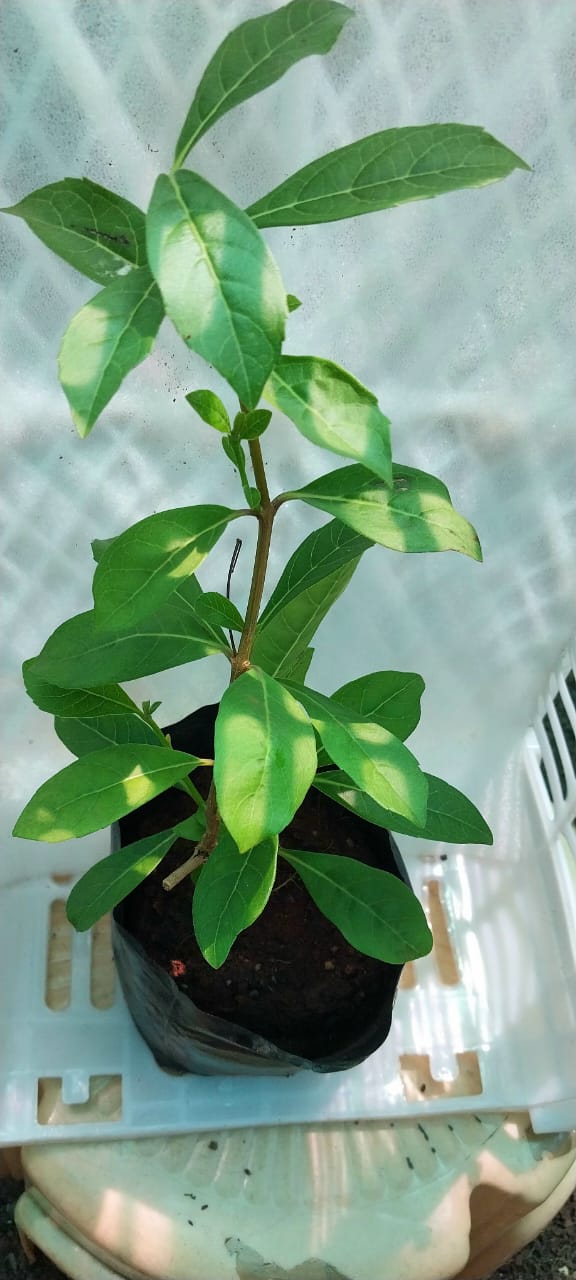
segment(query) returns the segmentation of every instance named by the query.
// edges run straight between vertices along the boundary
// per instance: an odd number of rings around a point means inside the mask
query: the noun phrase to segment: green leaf
[[[237,607],[225,596],[217,592],[205,592],[200,599],[196,607],[196,612],[201,619],[210,622],[214,622],[231,630],[241,632],[244,627],[244,621]]]
[[[456,550],[478,561],[482,559],[478,536],[470,523],[453,508],[445,486],[434,477],[408,467],[394,464],[393,469],[394,481],[392,495],[387,487],[361,465],[345,467],[322,476],[304,488],[289,494],[339,519],[378,544],[400,551],[411,553]]]
[[[13,834],[23,838],[52,842],[63,841],[102,829],[169,788],[192,771],[201,761],[195,756],[166,747],[143,744],[123,744],[88,754],[60,771],[41,786],[26,806],[16,823]]]
[[[291,556],[259,620],[253,652],[253,660],[270,674],[282,678],[298,680],[295,668],[303,659],[303,653],[329,609],[346,588],[359,562],[360,556],[372,543],[349,529],[339,521],[333,521],[309,535]]]
[[[146,743],[152,745],[159,745],[159,741],[153,729],[135,714],[119,714],[89,719],[73,719],[56,716],[54,726],[57,736],[70,751],[77,757],[115,745],[134,743]]]
[[[389,129],[358,140],[317,159],[292,175],[272,191],[250,206],[248,212],[258,227],[307,224],[332,221],[390,208],[411,201],[429,198],[464,188],[480,187],[504,178],[517,168],[530,169],[523,160],[480,127],[455,123],[447,123]]]
[[[493,844],[493,838],[487,823],[472,802],[455,788],[432,775],[426,774],[428,785],[428,800],[425,824],[421,827],[380,806],[360,789],[343,771],[331,771],[316,775],[314,784],[316,788],[365,820],[377,826],[420,839],[459,844]]]
[[[299,684],[304,684],[314,653],[314,649],[309,647],[294,657],[292,664],[286,663],[287,668],[283,677]]]
[[[344,24],[352,15],[352,10],[331,0],[294,0],[275,12],[263,14],[245,22],[228,34],[213,56],[202,77],[176,145],[173,169],[178,169],[182,165],[193,146],[214,123],[232,108],[265,89],[284,75],[296,62],[310,55],[327,53],[335,42]]]
[[[192,816],[168,830],[145,837],[103,858],[86,872],[73,888],[67,900],[66,911],[70,923],[79,931],[86,931],[111,910],[156,869],[177,838],[196,840],[202,833],[202,823],[196,813]]]
[[[214,779],[219,810],[226,827],[242,853],[285,828],[302,802],[312,782],[316,767],[315,736],[307,715],[300,705],[285,689],[259,669],[252,667],[232,683],[223,695],[216,719]]]
[[[227,524],[239,514],[223,506],[203,505],[170,510],[144,518],[113,540],[96,569],[93,586],[96,625],[111,630],[128,630],[161,607],[203,561],[222,534]]]
[[[417,824],[423,824],[426,816],[427,782],[414,756],[403,743],[380,725],[358,718],[355,714],[328,697],[308,688],[285,682],[287,688],[302,704],[319,734],[330,758],[355,781],[358,786],[380,804]]]
[[[91,541],[91,547],[93,558],[96,563],[99,563],[108,549],[115,540],[114,536],[106,539],[95,539]]]
[[[359,559],[363,552],[373,545],[371,541],[351,530],[338,520],[334,520],[309,534],[290,557],[260,618],[260,626],[268,625],[293,600],[316,583],[330,576],[337,569]]]
[[[208,389],[189,392],[185,397],[188,402],[196,411],[203,421],[218,431],[224,434],[230,432],[231,427],[228,413],[223,403],[215,393]]]
[[[39,655],[34,660],[34,672],[44,679],[66,688],[75,688],[79,684],[104,684],[110,681],[124,681],[136,679],[197,660],[209,655],[229,652],[229,645],[217,626],[213,632],[200,617],[199,611],[202,594],[189,598],[188,583],[183,580],[158,612],[144,618],[119,634],[104,631],[96,625],[94,611],[85,612],[66,621],[49,637]]]
[[[392,483],[392,470],[389,421],[381,412],[376,397],[349,373],[331,361],[307,356],[280,356],[264,389],[264,397],[293,422],[304,437],[316,445],[338,454],[361,462],[390,487]]]
[[[302,302],[294,295],[289,293],[287,296],[287,304],[289,313],[291,313],[298,309],[302,306]]]
[[[254,408],[281,349],[287,310],[285,293],[279,270],[263,238],[240,208],[198,174],[182,171],[157,178],[147,218],[147,241],[150,266],[160,288],[167,313],[183,340],[222,374],[248,408]]]
[[[45,680],[37,674],[35,666],[37,659],[33,658],[24,662],[22,667],[23,679],[27,694],[40,710],[62,717],[89,718],[113,715],[127,711],[132,712],[136,710],[136,705],[126,692],[115,684],[92,688],[83,685],[72,690],[67,689]]]
[[[67,178],[38,189],[13,206],[0,211],[23,219],[34,233],[54,252],[87,277],[105,285],[131,267],[146,265],[145,221],[143,212],[126,199],[86,178]]]
[[[80,932],[86,931],[111,910],[156,869],[178,836],[175,831],[171,829],[141,839],[101,859],[86,872],[72,889],[67,899],[66,914],[73,927]]]
[[[234,421],[234,436],[238,439],[253,440],[259,438],[267,428],[270,422],[272,415],[271,411],[267,410],[253,410],[246,413],[242,412],[237,414]]]
[[[244,495],[249,507],[254,508],[259,508],[261,504],[261,496],[258,489],[250,485],[246,468],[246,460],[241,441],[231,435],[222,439],[222,447],[226,455],[238,471]]]
[[[193,895],[193,924],[198,944],[207,962],[214,968],[219,968],[225,961],[238,934],[253,924],[262,912],[269,898],[275,880],[278,842],[277,836],[270,838],[241,854],[225,828],[221,833],[218,844],[201,870]]]
[[[73,419],[80,436],[86,437],[99,416],[120,386],[127,374],[146,358],[152,349],[164,312],[159,290],[148,268],[142,267],[116,279],[86,304],[73,318],[65,332],[59,354],[59,378],[70,405]]]
[[[298,873],[319,909],[340,931],[348,942],[360,952],[390,964],[402,964],[429,953],[434,943],[422,907],[410,888],[394,875],[368,866],[345,856],[282,849],[282,856]]]
[[[342,565],[329,575],[307,587],[280,609],[258,625],[251,659],[271,675],[282,679],[290,677],[293,669],[331,607],[344,591],[351,579],[359,562],[359,557]]]
[[[418,674],[392,671],[383,671],[369,674],[349,682],[333,693],[334,700],[369,720],[381,725],[403,741],[413,732],[420,720],[420,700],[425,687],[422,677]]]

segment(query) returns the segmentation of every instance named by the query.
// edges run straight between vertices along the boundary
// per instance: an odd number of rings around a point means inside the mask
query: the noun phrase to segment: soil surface
[[[194,851],[191,842],[179,841],[151,876],[130,896],[122,922],[198,1007],[256,1032],[288,1051],[313,1059],[342,1049],[378,1015],[386,992],[393,995],[401,969],[360,954],[346,942],[339,930],[321,914],[291,866],[279,857],[275,886],[262,916],[238,938],[222,968],[214,971],[203,958],[193,934],[191,916],[193,886],[189,878],[169,894],[162,887],[162,879]],[[371,866],[395,871],[385,832],[369,826],[320,793],[312,790],[280,840],[284,847],[349,856]],[[194,805],[183,793],[172,789],[157,798],[120,823],[124,843],[161,830],[193,811]],[[211,772],[206,769],[194,773],[196,786],[206,796]]]

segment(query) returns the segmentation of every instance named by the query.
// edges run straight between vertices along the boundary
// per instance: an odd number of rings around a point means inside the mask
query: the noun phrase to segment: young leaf
[[[395,128],[367,136],[311,162],[252,205],[247,211],[258,227],[307,224],[332,221],[390,208],[411,201],[429,198],[460,189],[483,186],[504,178],[517,168],[530,169],[522,159],[478,126],[448,123]]]
[[[253,410],[246,413],[242,412],[237,414],[234,421],[234,436],[239,440],[253,440],[259,438],[267,428],[270,422],[272,415],[271,411],[265,410]]]
[[[44,680],[36,671],[36,658],[24,661],[22,669],[24,683],[27,694],[39,709],[50,714],[68,718],[91,718],[136,711],[136,705],[127,693],[115,683],[94,688],[81,686],[72,690],[61,687],[54,683]]]
[[[341,565],[329,575],[307,587],[258,626],[252,654],[253,661],[278,679],[293,678],[290,673],[333,604],[344,591],[351,579],[359,562],[358,557]]]
[[[86,931],[120,902],[148,876],[153,872],[178,837],[176,832],[171,829],[141,839],[105,857],[90,867],[72,889],[67,899],[66,912],[69,921],[78,932]]]
[[[343,771],[328,771],[316,776],[314,785],[321,792],[374,825],[406,835],[433,841],[461,844],[493,844],[493,837],[487,823],[472,802],[455,788],[432,775],[426,774],[428,785],[428,801],[425,824],[420,827],[379,805],[362,791]]]
[[[208,389],[189,392],[185,397],[188,402],[195,410],[203,421],[218,431],[224,434],[230,432],[231,426],[228,413],[223,403],[217,395]]]
[[[64,334],[59,354],[59,378],[70,405],[74,422],[81,438],[86,436],[129,372],[145,359],[151,350],[164,315],[163,305],[158,288],[148,268],[142,267],[114,280],[92,299],[74,316]]]
[[[415,758],[405,745],[380,725],[361,719],[333,700],[313,690],[285,682],[286,687],[302,704],[319,734],[331,760],[352,777],[358,786],[380,804],[417,824],[423,824],[426,816],[427,782]]]
[[[143,212],[126,199],[86,178],[67,178],[38,189],[13,206],[0,211],[23,219],[34,233],[54,252],[80,272],[100,284],[106,285],[129,268],[146,265],[145,220]]]
[[[433,941],[422,907],[410,888],[401,880],[387,872],[370,867],[344,856],[282,849],[282,856],[298,873],[319,909],[340,931],[349,943],[362,953],[391,964],[402,964],[426,954],[432,949]]]
[[[263,238],[240,208],[198,174],[184,171],[157,179],[147,217],[147,241],[150,266],[160,288],[167,313],[184,342],[219,370],[249,409],[255,407],[272,368],[281,352],[287,307],[285,293],[278,268]]]
[[[289,313],[293,312],[301,307],[302,303],[295,295],[289,293],[287,296],[287,304]]]
[[[278,833],[287,825],[302,802],[312,782],[316,767],[315,736],[308,717],[300,704],[280,685],[255,666],[231,683],[223,695],[216,719],[214,779],[218,804],[222,819],[242,854],[269,836]]]
[[[244,495],[248,506],[252,508],[258,508],[261,503],[261,496],[258,489],[250,485],[246,468],[246,461],[241,441],[231,435],[222,439],[222,447],[226,455],[238,471]]]
[[[334,520],[309,534],[290,557],[260,618],[260,626],[266,626],[293,600],[316,583],[328,577],[337,569],[359,559],[363,552],[373,545],[371,541],[351,530],[338,520]]]
[[[217,969],[225,962],[238,934],[250,926],[261,914],[269,898],[275,880],[278,841],[277,835],[267,839],[241,854],[228,833],[224,828],[214,851],[202,868],[193,893],[193,923],[198,944],[208,964]]]
[[[102,829],[167,789],[191,772],[201,761],[195,756],[158,745],[132,744],[115,746],[86,755],[60,771],[41,786],[26,806],[15,824],[13,835],[48,842],[63,841]]]
[[[389,421],[381,412],[376,397],[349,373],[331,361],[307,356],[280,356],[264,389],[264,396],[271,404],[289,417],[301,433],[314,444],[338,454],[361,462],[388,486],[392,485],[392,470]]]
[[[114,631],[127,630],[160,608],[185,579],[192,575],[221,536],[227,524],[240,514],[222,506],[202,505],[169,510],[144,518],[115,539],[97,566],[93,586],[96,625]]]
[[[39,655],[34,660],[34,672],[44,679],[69,688],[75,688],[79,683],[92,685],[135,679],[229,650],[229,645],[219,628],[210,629],[202,620],[199,613],[200,592],[197,605],[188,599],[188,583],[184,580],[159,610],[119,634],[104,631],[96,625],[94,611],[85,612],[66,621],[49,637]]]
[[[243,23],[226,36],[205,70],[177,142],[173,168],[178,169],[182,165],[193,146],[214,123],[232,108],[265,89],[280,78],[299,60],[310,55],[329,52],[344,24],[352,15],[352,10],[332,0],[293,0],[277,11],[260,15]]]
[[[447,491],[441,482],[423,472],[395,464],[393,468],[394,481],[392,492],[361,465],[344,467],[319,478],[291,495],[339,519],[375,542],[398,551],[411,553],[456,550],[478,561],[482,559],[478,536],[469,522],[452,507]]]
[[[196,612],[202,621],[214,622],[231,630],[241,632],[244,626],[244,621],[237,607],[221,593],[215,592],[206,592],[201,596],[196,606]]]
[[[74,755],[79,757],[94,751],[102,750],[108,746],[132,743],[146,743],[150,745],[159,745],[159,740],[151,726],[134,714],[119,714],[89,719],[75,719],[56,716],[54,726],[57,736]]]
[[[420,700],[425,687],[422,677],[418,674],[392,671],[382,671],[368,674],[346,684],[332,694],[335,701],[373,722],[381,725],[403,741],[413,732],[420,720]]]

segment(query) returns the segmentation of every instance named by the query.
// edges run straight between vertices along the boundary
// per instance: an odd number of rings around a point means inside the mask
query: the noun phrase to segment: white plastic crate
[[[538,699],[574,631],[576,588],[576,467],[574,462],[575,208],[575,111],[576,12],[561,0],[502,5],[501,0],[375,0],[361,6],[330,58],[302,63],[274,88],[229,116],[198,144],[195,162],[207,177],[246,203],[324,150],[386,126],[452,119],[483,124],[535,167],[495,186],[333,225],[269,233],[289,288],[305,300],[290,322],[289,349],[336,358],[375,390],[391,420],[397,459],[439,473],[481,534],[485,566],[454,556],[402,557],[377,549],[368,553],[333,616],[339,637],[322,628],[309,681],[326,690],[377,666],[421,671],[428,686],[414,748],[424,767],[468,791],[492,819],[498,837],[494,849],[439,849],[401,840],[417,890],[428,879],[440,882],[459,982],[438,983],[433,959],[418,964],[418,987],[401,991],[393,1038],[366,1066],[343,1076],[274,1082],[174,1080],[154,1068],[119,1006],[94,1011],[89,996],[90,940],[73,939],[73,991],[68,1011],[47,1010],[43,995],[49,903],[63,893],[49,877],[82,869],[103,850],[101,835],[73,845],[38,846],[10,839],[12,822],[33,788],[68,759],[45,718],[24,697],[18,668],[62,619],[89,606],[89,540],[110,535],[151,511],[207,498],[228,503],[236,492],[213,436],[194,421],[182,397],[192,386],[223,386],[163,328],[154,355],[134,373],[87,441],[76,439],[56,377],[56,351],[68,316],[94,291],[12,219],[0,224],[2,433],[5,454],[0,531],[2,554],[2,713],[6,744],[1,777],[0,924],[1,959],[0,1142],[35,1140],[37,1079],[63,1076],[66,1099],[85,1097],[88,1075],[120,1074],[123,1082],[123,1119],[97,1129],[102,1136],[197,1127],[226,1115],[229,1124],[283,1119],[530,1106],[536,1127],[574,1125],[576,1018],[574,1003],[574,782],[561,747],[567,795],[540,728],[524,739]],[[87,174],[145,205],[158,167],[167,160],[202,67],[226,29],[262,8],[258,0],[127,0],[88,5],[81,0],[5,0],[0,8],[0,204],[10,204],[38,185],[71,174]],[[226,668],[213,660],[179,671],[136,683],[137,695],[162,697],[166,723],[221,693]],[[425,1055],[441,1083],[456,1073],[456,1053],[476,1054],[483,1092],[477,1098],[404,1094],[398,1055]],[[332,465],[328,456],[277,424],[266,439],[270,485],[274,491],[304,483]],[[273,584],[283,559],[320,518],[292,503],[281,511],[269,578]],[[222,587],[235,535],[222,541],[198,574],[204,584]],[[247,598],[248,537],[233,581],[239,606]],[[543,752],[554,804],[542,782],[538,752]],[[64,1132],[85,1137],[82,1123]]]
[[[0,1145],[59,1138],[130,1136],[245,1125],[365,1118],[397,1118],[465,1112],[528,1109],[536,1132],[576,1127],[576,1107],[573,1048],[576,1036],[576,794],[575,753],[569,754],[553,700],[560,694],[572,732],[576,722],[576,708],[563,677],[573,668],[565,663],[521,752],[508,766],[500,790],[486,799],[497,832],[494,850],[428,846],[415,840],[401,840],[415,888],[426,904],[436,938],[433,954],[407,967],[398,996],[392,1032],[386,1044],[361,1067],[331,1076],[303,1075],[282,1079],[176,1077],[159,1069],[133,1026],[114,978],[105,929],[77,936],[64,919],[63,902],[69,886],[51,877],[19,881],[3,891],[0,943],[0,973],[11,976],[3,985],[0,1013]],[[86,1112],[92,1084],[114,1076],[114,1111]],[[60,1079],[63,1108],[57,1107],[56,1121],[42,1114],[42,1086]],[[543,725],[544,716],[553,723],[554,755]],[[15,965],[24,937],[30,939],[24,963]],[[544,762],[554,801],[550,801],[540,765]],[[559,779],[554,754],[566,770]]]

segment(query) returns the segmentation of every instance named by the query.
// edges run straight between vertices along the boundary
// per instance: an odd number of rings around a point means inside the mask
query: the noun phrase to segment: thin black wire
[[[237,563],[242,545],[242,540],[237,537],[228,572],[226,591],[226,598],[230,599],[231,580]],[[232,632],[229,629],[228,633],[232,652],[235,656],[237,652]]]

